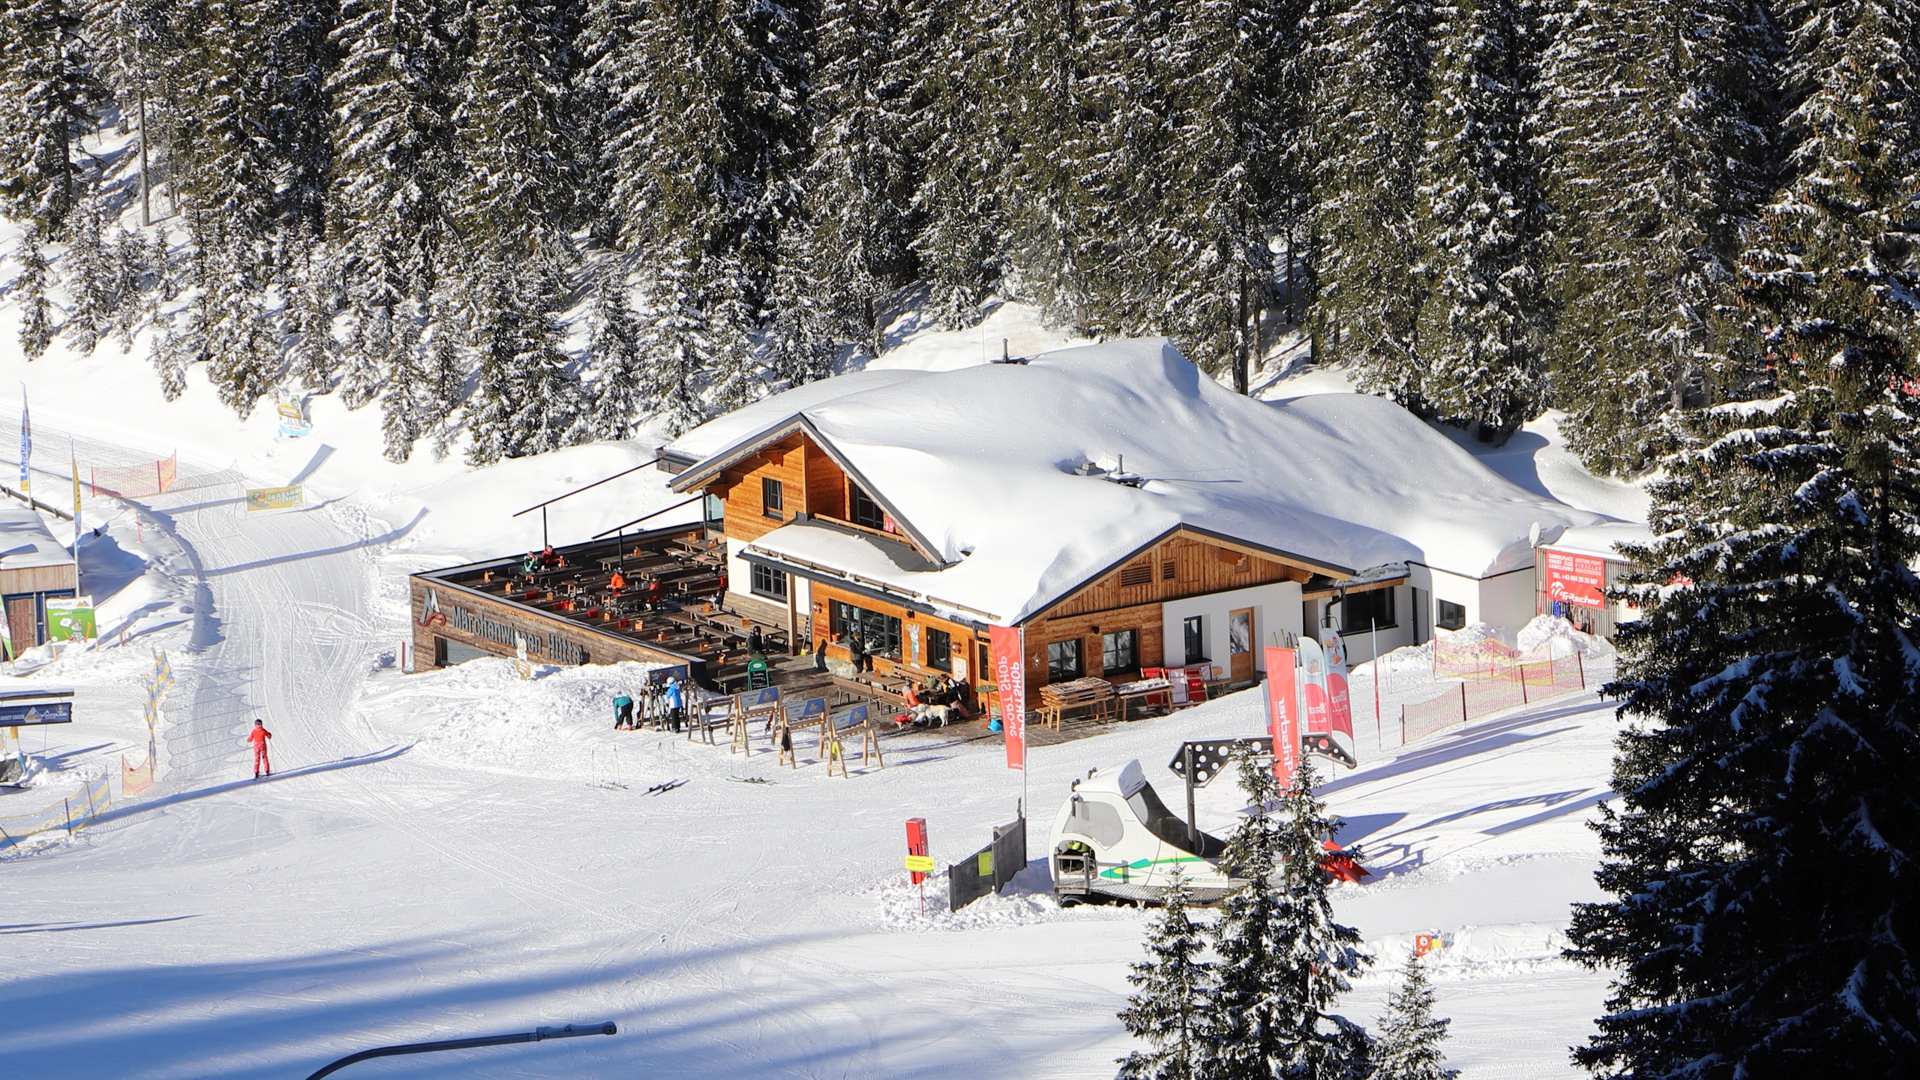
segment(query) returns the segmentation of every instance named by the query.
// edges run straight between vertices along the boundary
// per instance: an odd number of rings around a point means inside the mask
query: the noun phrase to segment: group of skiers
[[[643,727],[666,728],[677,733],[683,730],[686,718],[687,691],[679,678],[670,676],[663,681],[649,683],[639,691],[639,701],[623,693],[615,698],[615,730],[637,730]]]

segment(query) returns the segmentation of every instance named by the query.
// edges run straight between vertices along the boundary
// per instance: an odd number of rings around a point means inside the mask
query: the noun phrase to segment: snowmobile
[[[1057,814],[1051,831],[1049,864],[1056,894],[1156,902],[1170,885],[1177,867],[1189,884],[1196,902],[1216,902],[1238,883],[1217,865],[1225,842],[1192,827],[1168,809],[1145,778],[1138,760],[1120,766],[1098,769],[1073,784],[1071,796]]]

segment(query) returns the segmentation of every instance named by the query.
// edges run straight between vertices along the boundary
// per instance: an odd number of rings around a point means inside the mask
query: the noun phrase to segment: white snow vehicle
[[[1225,846],[1221,840],[1191,827],[1168,809],[1145,778],[1137,759],[1120,766],[1099,769],[1074,783],[1071,795],[1057,814],[1050,836],[1049,860],[1055,893],[1071,896],[1099,896],[1138,901],[1157,901],[1170,885],[1175,867],[1185,876],[1197,901],[1218,901],[1235,883],[1216,863]]]

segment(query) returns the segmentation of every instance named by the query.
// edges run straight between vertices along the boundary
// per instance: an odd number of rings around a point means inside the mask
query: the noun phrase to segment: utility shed
[[[3,597],[9,635],[16,652],[45,642],[45,601],[50,598],[74,598],[78,593],[77,560],[53,536],[37,511],[25,508],[0,508],[0,599]]]

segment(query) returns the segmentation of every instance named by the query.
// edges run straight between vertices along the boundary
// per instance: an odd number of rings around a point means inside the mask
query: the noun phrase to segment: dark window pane
[[[1396,626],[1392,588],[1387,588],[1347,594],[1341,605],[1341,623],[1342,633],[1351,634],[1367,632],[1375,628],[1384,629]]]
[[[756,563],[751,565],[750,580],[752,594],[783,601],[788,598],[788,574]]]
[[[1103,674],[1110,675],[1137,668],[1136,639],[1136,630],[1126,630],[1103,635],[1102,643]]]
[[[849,484],[850,494],[850,520],[856,524],[875,529],[885,529],[885,514],[877,504],[856,484]]]
[[[768,517],[778,519],[783,518],[784,498],[782,481],[770,478],[763,478],[763,514]]]
[[[929,627],[926,632],[927,666],[942,671],[951,671],[951,638],[947,632]]]
[[[1463,605],[1448,601],[1436,599],[1436,612],[1435,627],[1452,631],[1462,629],[1466,624],[1466,610]]]
[[[1081,648],[1078,639],[1047,644],[1047,651],[1050,682],[1060,682],[1080,677],[1083,672],[1081,661]]]
[[[1191,664],[1210,660],[1205,646],[1204,617],[1200,616],[1187,617],[1183,622],[1184,652],[1184,663]]]

